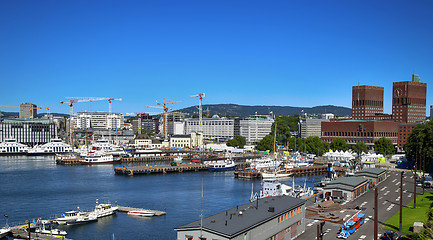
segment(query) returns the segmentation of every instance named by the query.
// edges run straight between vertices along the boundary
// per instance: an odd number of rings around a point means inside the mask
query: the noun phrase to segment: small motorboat
[[[151,217],[155,215],[155,213],[150,211],[146,211],[145,210],[141,211],[130,211],[126,214],[133,216],[149,217]]]

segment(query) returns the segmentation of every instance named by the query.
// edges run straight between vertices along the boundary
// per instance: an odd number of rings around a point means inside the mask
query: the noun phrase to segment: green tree
[[[298,126],[299,118],[297,115],[293,116],[287,116],[281,115],[283,116],[276,116],[271,128],[271,135],[274,136],[275,128],[275,124],[277,124],[277,133],[276,140],[277,144],[286,145],[287,145],[287,143],[291,137],[291,131],[296,131]]]
[[[227,145],[227,146],[243,148],[245,146],[246,142],[246,138],[242,136],[236,135],[238,136],[236,136],[232,139],[228,140]]]
[[[348,144],[344,139],[340,138],[335,138],[330,144],[330,148],[334,151],[345,151],[349,149],[349,145]]]
[[[418,159],[426,159],[426,169],[430,169],[431,162],[433,158],[433,120],[424,124],[420,124],[416,125],[413,129],[404,146],[407,158],[414,160],[418,157]]]
[[[274,147],[274,138],[273,136],[269,134],[270,135],[266,135],[262,140],[257,143],[257,149],[261,151],[265,151],[268,150],[273,151]]]
[[[327,150],[328,152],[329,147],[327,142],[321,141],[321,139],[317,136],[310,136],[306,140],[305,139],[307,152],[314,154],[318,155],[316,156],[320,156],[323,155]]]
[[[148,136],[152,136],[153,135],[153,131],[151,129],[143,128],[141,130],[141,134],[146,134]]]
[[[352,148],[353,151],[357,153],[359,154],[357,155],[361,155],[362,152],[366,153],[368,152],[368,148],[367,145],[363,142],[357,142]]]
[[[303,153],[304,149],[304,146],[305,140],[301,138],[290,138],[289,141],[289,149],[293,150],[294,151],[302,151]]]
[[[382,137],[374,142],[374,149],[376,153],[381,154],[387,155],[390,154],[394,154],[395,152],[395,148],[391,140],[384,137]]]

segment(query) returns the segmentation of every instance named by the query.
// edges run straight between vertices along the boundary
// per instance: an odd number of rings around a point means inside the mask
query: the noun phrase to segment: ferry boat
[[[73,151],[72,147],[68,144],[64,143],[61,139],[57,138],[54,138],[48,143],[41,145],[37,145],[33,147],[34,148],[28,150],[28,155],[53,155],[57,153],[66,153],[73,152]]]
[[[106,152],[111,154],[116,160],[119,159],[119,160],[124,156],[126,155],[126,151],[121,146],[115,145],[110,143],[107,139],[101,138],[96,141],[96,142],[92,144],[87,148],[87,146],[82,146],[78,151],[81,157],[85,157],[89,155],[89,153],[102,152]]]
[[[4,155],[23,154],[27,154],[28,150],[29,150],[28,146],[25,145],[17,142],[16,139],[8,138],[9,139],[5,139],[5,141],[0,143],[0,154]]]
[[[94,152],[96,153],[91,153],[83,159],[81,159],[79,160],[80,164],[86,165],[101,164],[107,164],[120,163],[120,159],[115,160],[113,157],[114,156],[110,153],[104,152]]]
[[[219,160],[215,161],[206,161],[205,164],[209,165],[208,171],[223,171],[234,170],[236,166],[236,164],[231,160]]]
[[[254,193],[252,188],[252,190],[250,200],[251,203],[259,198],[262,198],[274,196],[281,196],[283,195],[292,196],[292,187],[289,186],[281,183],[275,178],[270,178],[272,179],[263,179],[262,184],[262,190],[258,193]]]
[[[91,212],[93,213],[99,218],[115,214],[118,209],[118,206],[112,206],[112,204],[106,203],[98,203],[98,199],[96,202],[96,206],[94,210]]]
[[[82,212],[78,210],[74,210],[66,212],[62,215],[62,217],[54,219],[54,223],[55,222],[60,225],[73,225],[86,223],[90,222],[97,221],[97,216],[94,214],[86,212]]]

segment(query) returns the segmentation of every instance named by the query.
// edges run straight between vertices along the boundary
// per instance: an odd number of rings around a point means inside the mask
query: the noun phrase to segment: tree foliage
[[[362,152],[366,153],[368,152],[368,148],[366,144],[363,142],[357,142],[352,148],[352,150],[360,155]]]
[[[289,149],[295,151],[304,151],[304,148],[305,140],[301,138],[290,138],[289,141]]]
[[[348,144],[344,139],[340,138],[335,138],[330,144],[330,149],[332,149],[334,151],[347,151],[349,149],[349,145]]]
[[[306,144],[306,149],[308,153],[316,154],[316,155],[320,156],[327,152],[329,148],[329,144],[327,142],[323,141],[317,136],[310,136],[305,140]]]
[[[273,151],[274,147],[274,138],[273,136],[269,134],[270,135],[266,135],[262,140],[257,143],[257,149],[261,151],[265,151],[268,150]]]
[[[238,136],[236,136],[232,139],[227,141],[227,146],[243,148],[245,146],[246,142],[246,138],[242,136],[236,135]]]
[[[381,154],[387,155],[390,154],[394,154],[395,152],[395,148],[391,140],[387,138],[383,137],[374,142],[374,149],[376,153]]]
[[[277,129],[276,142],[281,145],[286,145],[289,140],[291,136],[291,131],[296,131],[297,129],[298,124],[299,120],[299,116],[298,115],[292,116],[287,116],[281,115],[283,116],[276,116],[275,121],[272,125],[271,131],[270,135],[274,136],[275,130],[275,124],[277,124]]]
[[[413,160],[417,157],[420,159],[426,159],[426,165],[427,169],[430,169],[431,160],[433,159],[433,121],[429,122],[424,124],[419,124],[413,129],[404,146],[407,158]]]

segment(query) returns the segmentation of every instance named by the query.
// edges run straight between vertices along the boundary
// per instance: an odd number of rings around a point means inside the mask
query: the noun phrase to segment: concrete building
[[[383,137],[390,139],[397,146],[399,123],[392,121],[384,121],[362,120],[342,120],[340,121],[321,122],[322,132],[321,139],[328,142],[332,142],[333,139],[340,138],[345,139],[347,143],[353,145],[359,142],[363,142],[371,148],[374,144],[375,141]]]
[[[298,132],[300,133],[299,137],[303,138],[307,138],[311,136],[316,136],[321,137],[321,123],[323,122],[327,122],[330,120],[326,119],[318,119],[309,118],[305,119],[300,119]]]
[[[158,134],[159,130],[159,119],[154,117],[147,114],[137,115],[137,119],[132,120],[132,124],[133,126],[132,128],[135,133],[139,132],[138,133],[140,134],[142,129],[147,129],[151,131],[154,135]]]
[[[53,138],[57,137],[57,129],[55,124],[48,119],[4,119],[0,124],[0,142],[2,142],[8,138],[13,138],[17,140],[17,142],[31,146],[48,143]]]
[[[331,113],[325,113],[327,114],[323,114],[321,115],[322,119],[328,119],[326,120],[332,119],[336,116],[335,115]]]
[[[245,137],[246,139],[246,143],[249,144],[257,143],[258,142],[271,132],[271,128],[274,121],[274,119],[269,116],[252,116],[250,117],[239,121],[239,135]]]
[[[392,110],[393,120],[398,122],[405,123],[413,123],[419,121],[426,121],[426,94],[427,84],[425,83],[419,82],[419,76],[414,74],[412,76],[412,81],[394,82],[393,85],[393,89]]]
[[[174,135],[170,136],[170,148],[190,148],[191,146],[191,135]]]
[[[74,121],[74,129],[80,129],[89,128],[88,121],[90,118],[90,128],[99,129],[109,129],[113,130],[122,128],[124,120],[123,114],[118,113],[96,112],[78,112],[73,119]]]
[[[341,177],[326,184],[324,188],[324,193],[325,199],[329,197],[343,199],[347,201],[353,200],[362,194],[367,191],[369,180],[363,177]]]
[[[364,169],[359,171],[355,173],[356,178],[357,177],[361,177],[365,178],[369,181],[374,182],[372,183],[377,184],[385,180],[386,178],[386,170],[379,168],[366,168]]]
[[[234,239],[238,240],[253,239],[283,239],[288,240],[296,238],[305,231],[305,200],[303,200],[287,196],[280,196],[278,197],[269,197],[261,199],[251,203],[244,204],[202,219],[176,228],[178,240],[183,240],[214,239],[223,240]]]
[[[362,85],[363,86],[352,86],[352,118],[360,120],[367,120],[372,118],[377,114],[383,114],[383,97],[384,89],[383,87]]]
[[[19,105],[19,118],[37,118],[37,105],[30,103],[23,103]]]
[[[232,119],[222,118],[215,116],[212,118],[203,118],[203,127],[202,125],[203,133],[203,137],[206,139],[210,139],[218,141],[226,141],[234,137],[234,120]],[[200,132],[199,119],[197,118],[191,118],[189,119],[185,119],[185,134],[190,134],[193,132]]]

